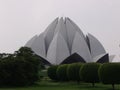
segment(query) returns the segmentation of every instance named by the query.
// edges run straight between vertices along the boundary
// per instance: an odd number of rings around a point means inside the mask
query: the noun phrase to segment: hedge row
[[[56,73],[59,81],[67,81],[68,80],[67,73],[66,73],[68,65],[66,64],[62,65],[60,65],[57,69]]]
[[[67,76],[69,80],[76,81],[79,83],[81,79],[79,75],[79,71],[81,67],[83,64],[81,63],[72,63],[74,64],[69,64],[67,70]]]
[[[56,71],[58,67],[58,65],[54,66],[52,66],[48,68],[47,72],[49,77],[50,78],[55,81],[59,80],[58,79],[56,73]]]
[[[111,84],[113,88],[113,90],[114,90],[114,85],[116,84],[120,84],[120,63],[106,63],[104,64],[100,67],[98,72],[99,76],[100,79],[103,84]]]
[[[94,88],[95,83],[99,82],[98,71],[99,68],[101,64],[97,63],[87,63],[85,64],[84,64],[80,70],[80,75],[83,81],[90,83],[92,83],[92,84]]]
[[[86,64],[80,63],[74,63],[72,64],[68,64],[56,66],[53,66],[49,67],[48,71],[48,75],[52,80],[63,81],[67,81],[67,80],[71,81],[75,81],[79,82],[80,81],[90,83],[92,83],[93,86],[96,84],[94,83],[101,82],[104,84],[111,84],[113,87],[114,90],[114,85],[116,84],[120,84],[120,63],[106,63],[102,64],[98,63],[84,63]],[[54,80],[52,77],[53,75],[55,78]],[[50,74],[53,72],[55,74]]]

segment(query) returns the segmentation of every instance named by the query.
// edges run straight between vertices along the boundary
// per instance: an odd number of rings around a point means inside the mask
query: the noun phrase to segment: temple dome
[[[25,46],[28,47],[29,47],[38,55],[46,60],[51,64],[57,65],[61,64],[64,60],[68,60],[68,62],[69,64],[69,60],[68,59],[66,59],[72,55],[76,56],[77,54],[77,58],[79,56],[86,62],[96,62],[100,60],[98,59],[102,58],[102,56],[106,57],[108,56],[104,48],[100,42],[92,35],[91,34],[85,35],[84,34],[81,30],[71,19],[67,18],[63,19],[64,18],[57,18],[46,28],[47,29],[38,36],[37,35],[32,38],[27,42]],[[102,62],[106,62],[106,60],[102,60]],[[75,60],[71,61],[74,62],[74,61]],[[77,61],[79,61],[78,59]],[[107,61],[109,61],[108,59]]]

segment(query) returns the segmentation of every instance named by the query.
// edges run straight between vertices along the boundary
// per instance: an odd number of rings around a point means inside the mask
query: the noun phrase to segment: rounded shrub
[[[120,63],[105,63],[99,68],[99,72],[97,73],[99,73],[99,77],[103,84],[112,84],[113,90],[114,88],[114,84],[120,84]]]
[[[56,66],[50,66],[47,71],[48,77],[51,79],[56,81],[57,79],[58,81],[56,71],[58,67],[58,65],[54,65]]]
[[[80,80],[79,71],[81,67],[83,64],[81,63],[71,63],[73,64],[69,64],[67,70],[67,75],[68,79],[72,81],[76,81],[79,82]]]
[[[58,80],[63,81],[67,81],[68,80],[67,75],[67,69],[68,65],[66,64],[62,64],[64,65],[59,65],[56,72],[57,74]]]
[[[80,76],[84,82],[92,83],[92,84],[94,88],[95,83],[98,82],[99,82],[98,71],[99,68],[101,64],[97,63],[87,63],[83,65],[82,66],[80,70]]]

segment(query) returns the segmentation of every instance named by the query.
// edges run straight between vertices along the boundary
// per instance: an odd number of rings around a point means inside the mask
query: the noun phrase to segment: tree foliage
[[[16,52],[12,55],[8,55],[8,56],[1,59],[0,62],[0,85],[18,85],[16,86],[23,85],[28,85],[32,84],[36,81],[37,81],[39,77],[38,73],[40,61],[37,57],[32,51],[31,49],[26,47],[24,47],[20,48],[17,52],[16,54]]]
[[[103,84],[111,84],[113,87],[114,90],[114,85],[116,84],[120,84],[120,63],[106,63],[102,65],[99,69],[99,77]]]
[[[56,72],[57,74],[58,80],[63,81],[67,81],[68,80],[67,75],[67,69],[68,65],[66,64],[62,64],[64,65],[59,65]]]
[[[54,65],[56,66],[50,66],[47,71],[47,73],[50,79],[57,81],[58,80],[56,72],[58,67],[58,65]]]
[[[81,77],[83,81],[90,83],[92,83],[92,84],[94,88],[95,83],[98,82],[99,82],[98,71],[98,70],[100,66],[100,64],[98,63],[87,63],[83,65],[80,70],[80,77]]]
[[[75,81],[79,82],[80,81],[80,77],[79,73],[80,69],[83,64],[81,63],[71,63],[73,64],[69,64],[67,70],[67,76],[69,80]]]

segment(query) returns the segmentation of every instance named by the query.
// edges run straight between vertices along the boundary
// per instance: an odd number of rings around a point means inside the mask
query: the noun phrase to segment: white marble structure
[[[29,40],[25,46],[28,47],[29,47],[38,55],[46,60],[51,64],[61,64],[66,58],[75,53],[77,54],[83,58],[85,62],[96,62],[101,58],[107,54],[103,46],[102,45],[93,35],[89,34],[85,36],[78,26],[71,20],[68,18],[62,19],[64,18],[56,18],[47,28],[45,31],[38,36],[37,35],[35,36],[30,40]]]

